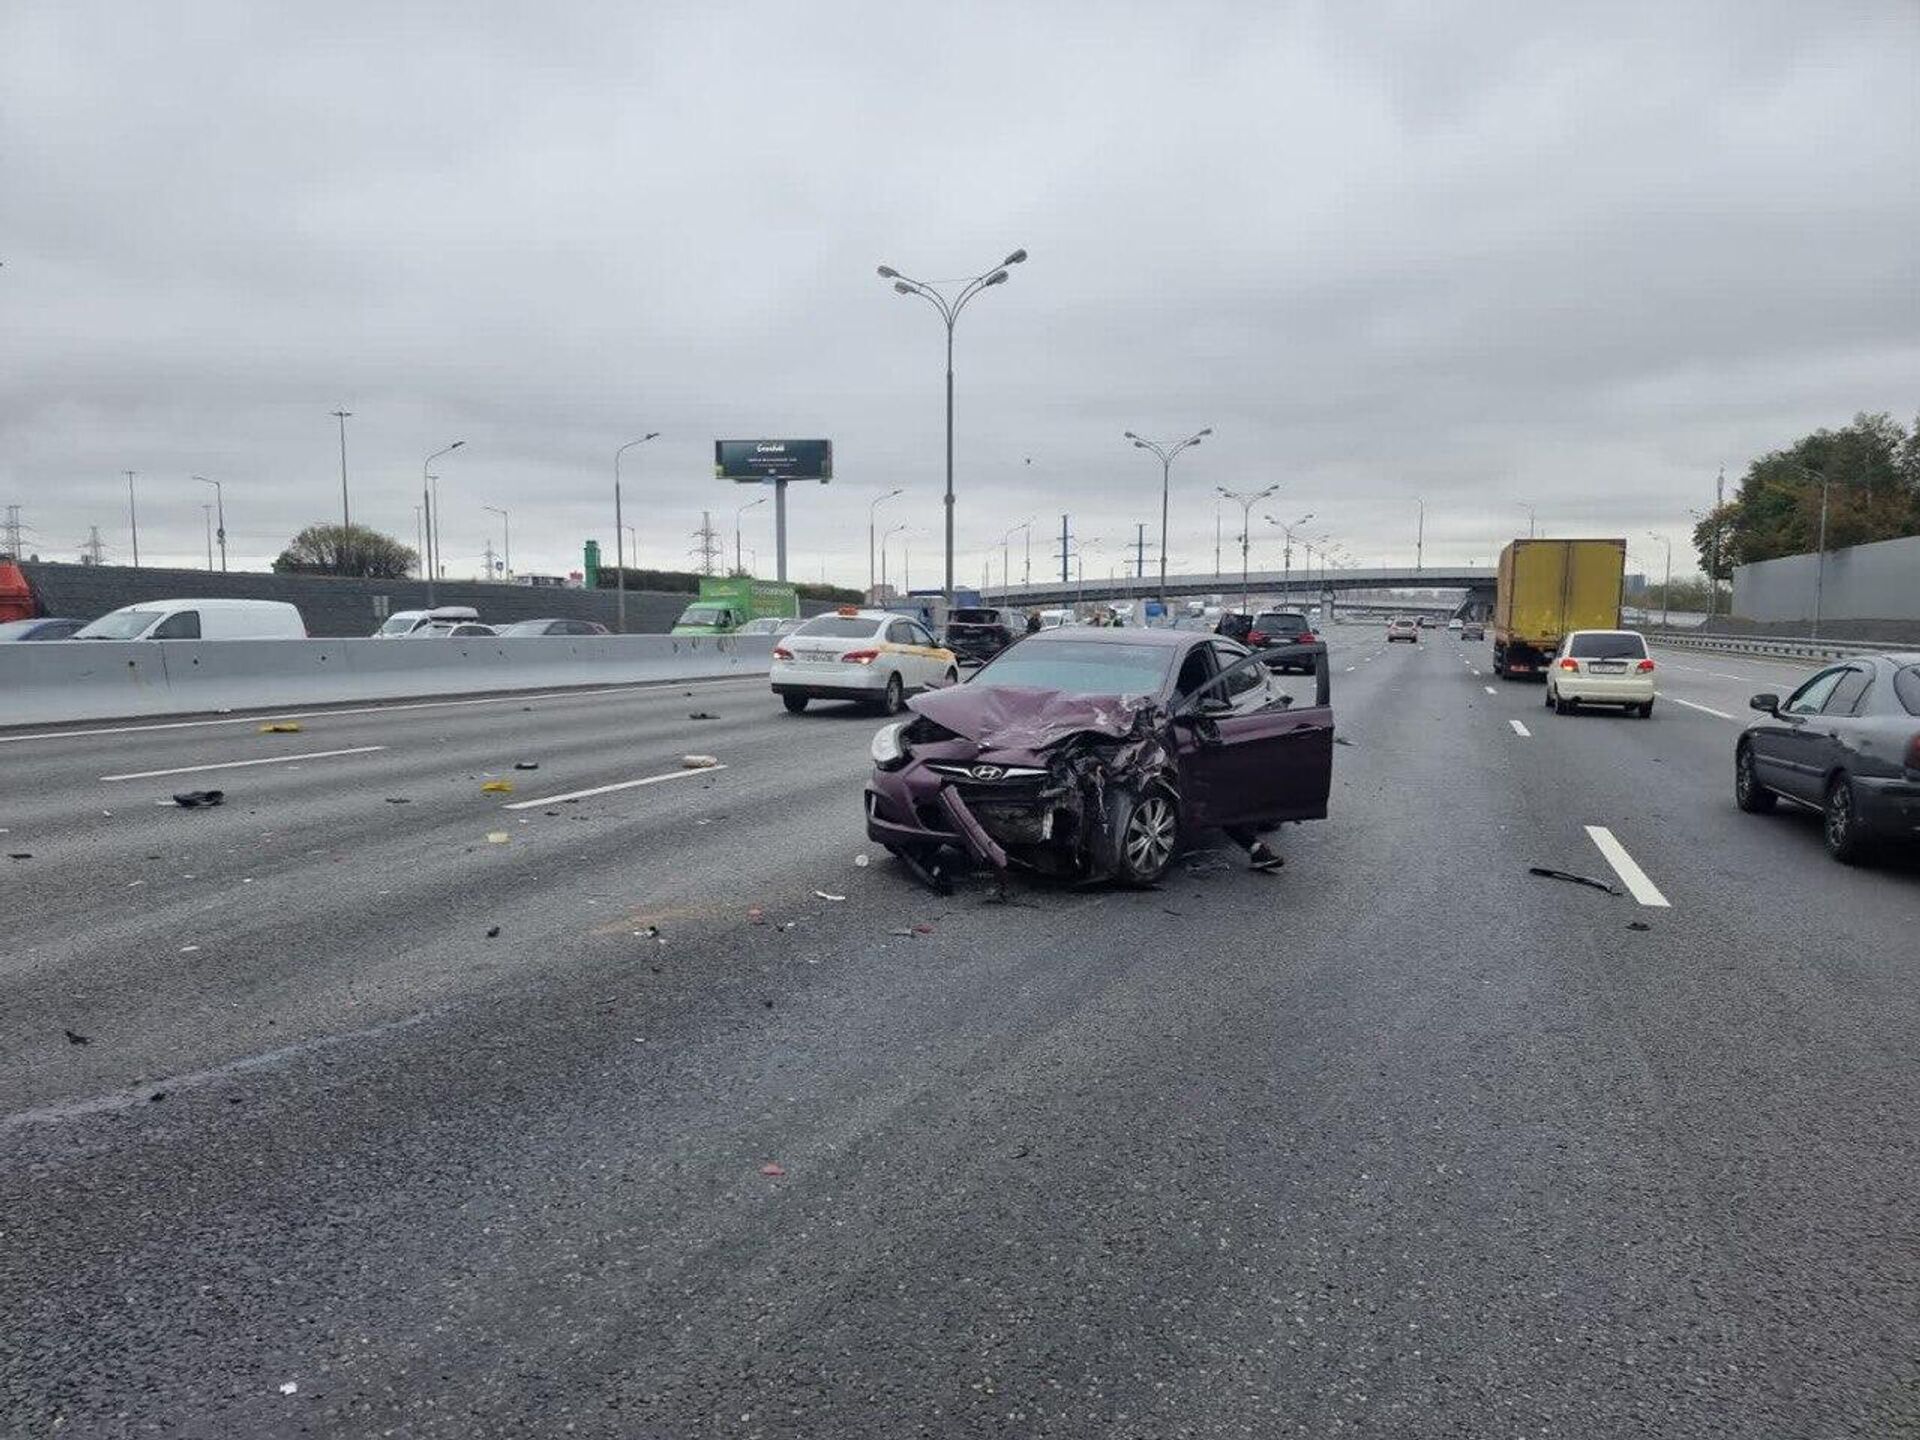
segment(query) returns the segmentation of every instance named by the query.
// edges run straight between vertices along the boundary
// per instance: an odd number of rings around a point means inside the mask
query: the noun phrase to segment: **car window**
[[[887,626],[886,639],[890,643],[904,645],[916,644],[912,625],[905,621],[894,621]]]
[[[795,633],[801,636],[813,636],[838,639],[871,638],[875,632],[876,622],[869,617],[830,615],[817,617],[802,625]]]
[[[1195,645],[1187,653],[1181,664],[1175,683],[1175,696],[1183,698],[1192,694],[1212,678],[1216,672],[1209,645]]]
[[[1577,632],[1567,641],[1567,653],[1577,659],[1646,659],[1647,652],[1643,636],[1633,632],[1596,632]]]
[[[911,639],[909,643],[921,646],[933,647],[936,643],[930,633],[916,622],[908,622],[908,628]]]
[[[1802,715],[1818,713],[1832,691],[1847,672],[1844,667],[1820,673],[1798,689],[1789,699],[1783,709],[1784,713]]]
[[[154,628],[148,638],[158,640],[185,639],[201,639],[201,627],[199,611],[188,610],[174,613]]]
[[[1903,669],[1897,672],[1894,679],[1894,690],[1902,704],[1910,714],[1920,715],[1920,665]]]
[[[1248,699],[1252,692],[1259,691],[1263,701],[1265,690],[1265,667],[1253,665],[1235,667],[1237,662],[1251,653],[1241,647],[1215,641],[1213,645],[1217,665],[1226,678],[1219,688],[1228,700],[1237,704]]]
[[[1833,689],[1821,709],[1823,714],[1831,716],[1844,716],[1856,714],[1859,703],[1870,687],[1872,678],[1871,672],[1861,668],[1855,668],[1847,671]]]

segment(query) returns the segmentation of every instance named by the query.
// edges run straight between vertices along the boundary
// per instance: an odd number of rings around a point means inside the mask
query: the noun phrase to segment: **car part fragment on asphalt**
[[[720,718],[717,714],[703,711],[696,711],[689,714],[688,719],[693,720],[705,721],[708,720],[716,720]]]
[[[501,933],[501,927],[498,925],[493,925],[486,930],[486,938],[497,938]]]
[[[760,1167],[759,1173],[763,1176],[769,1178],[781,1178],[786,1176],[787,1172],[784,1167],[774,1162],[769,1162]]]
[[[409,797],[385,797],[386,803],[396,805],[402,805],[413,803]]]
[[[845,901],[847,897],[845,895],[833,894],[820,890],[815,890],[813,893],[815,897],[828,901],[835,902],[841,902]]]
[[[511,793],[515,790],[512,781],[494,779],[483,782],[481,789],[483,793]]]
[[[287,721],[283,722],[271,722],[261,725],[258,733],[269,734],[301,733],[303,727],[297,722]]]
[[[205,790],[175,793],[172,798],[176,805],[187,809],[214,807],[224,803],[224,792],[220,790]]]
[[[71,1029],[64,1029],[63,1033],[69,1045],[84,1046],[91,1043],[91,1037],[79,1033]]]
[[[1545,866],[1530,866],[1528,872],[1532,875],[1560,880],[1597,889],[1617,897],[1624,893],[1621,889],[1607,881],[1594,877]]]
[[[718,766],[719,762],[715,756],[696,754],[689,754],[682,757],[681,764],[683,768],[692,769],[712,768]]]
[[[510,832],[496,831],[487,833],[487,842],[493,844],[505,844],[510,841]]]
[[[23,861],[33,859],[33,852],[8,852],[8,858],[17,861]]]
[[[515,763],[514,768],[519,771],[534,771],[540,768],[538,762],[526,761],[520,761]]]

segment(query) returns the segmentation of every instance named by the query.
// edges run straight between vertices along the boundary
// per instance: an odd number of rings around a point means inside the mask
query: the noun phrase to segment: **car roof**
[[[1022,645],[1063,643],[1130,644],[1148,644],[1174,648],[1186,646],[1198,638],[1209,638],[1206,633],[1165,628],[1134,627],[1062,627],[1052,630],[1043,630],[1024,638]]]

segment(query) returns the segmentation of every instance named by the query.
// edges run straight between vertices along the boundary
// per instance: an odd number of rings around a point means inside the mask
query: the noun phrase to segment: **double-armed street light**
[[[1152,452],[1161,462],[1163,469],[1162,518],[1160,542],[1159,600],[1164,610],[1166,603],[1167,550],[1171,463],[1180,453],[1201,443],[1202,439],[1213,434],[1210,426],[1183,440],[1169,443],[1148,440],[1130,431],[1124,432],[1124,437],[1136,447]]]
[[[227,569],[227,537],[224,516],[223,490],[221,481],[193,474],[190,479],[211,485],[215,488],[216,496],[217,539],[220,559],[220,570],[224,573]]]
[[[893,282],[894,290],[903,295],[918,296],[934,306],[940,315],[946,332],[945,408],[946,412],[946,487],[944,499],[944,593],[950,606],[954,595],[953,362],[953,335],[958,316],[968,303],[985,289],[1004,283],[1010,278],[1010,267],[1024,262],[1029,256],[1024,248],[1013,251],[998,266],[964,281],[951,296],[933,283],[914,279],[885,264],[878,267],[879,277]]]
[[[625,633],[625,570],[626,566],[624,542],[626,532],[622,512],[621,458],[626,451],[658,437],[660,432],[649,432],[643,436],[625,443],[616,449],[614,456],[614,490],[616,533],[616,633]],[[634,557],[637,563],[637,536]]]
[[[869,511],[869,584],[868,588],[870,597],[878,580],[876,566],[876,543],[875,532],[877,507],[881,503],[904,493],[904,488],[897,487],[876,497],[870,502]]]
[[[425,526],[429,554],[427,568],[428,595],[426,600],[430,609],[434,604],[435,581],[442,555],[439,537],[440,512],[437,497],[437,477],[429,474],[432,461],[464,446],[464,440],[457,440],[429,455],[423,462],[423,504],[425,511]],[[343,530],[342,542],[343,562],[350,551],[351,535]]]
[[[1242,552],[1242,610],[1246,609],[1250,603],[1249,572],[1250,528],[1250,512],[1254,505],[1276,493],[1280,487],[1276,484],[1256,492],[1245,493],[1235,492],[1216,486],[1217,492],[1222,496],[1240,505],[1244,514],[1239,538]]]

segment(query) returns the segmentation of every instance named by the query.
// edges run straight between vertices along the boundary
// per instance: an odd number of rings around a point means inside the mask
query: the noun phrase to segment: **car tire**
[[[1108,819],[1113,878],[1125,887],[1149,888],[1164,876],[1179,849],[1179,814],[1176,800],[1166,790],[1157,787],[1140,794],[1124,790],[1114,792]]]
[[[1777,806],[1777,796],[1759,782],[1754,767],[1751,745],[1742,744],[1736,751],[1735,797],[1738,808],[1746,814],[1770,814]]]
[[[904,706],[904,685],[897,671],[890,675],[883,695],[878,704],[881,715],[891,716],[900,713]]]
[[[782,695],[782,701],[785,708],[789,713],[798,714],[806,710],[810,697],[804,694],[787,693]]]
[[[1549,709],[1555,708],[1555,700],[1550,682],[1543,693],[1543,707]]]
[[[1829,855],[1843,864],[1858,864],[1866,858],[1868,847],[1865,841],[1854,790],[1850,779],[1844,774],[1835,777],[1828,787],[1823,814],[1823,836]]]
[[[1577,702],[1571,699],[1556,695],[1554,699],[1554,708],[1556,714],[1564,716],[1573,714],[1577,706]]]
[[[944,684],[950,687],[960,683],[960,675],[957,667],[950,667],[946,673]]]
[[[1640,704],[1636,707],[1639,717],[1645,719],[1652,717],[1654,709],[1654,701],[1648,701]]]

